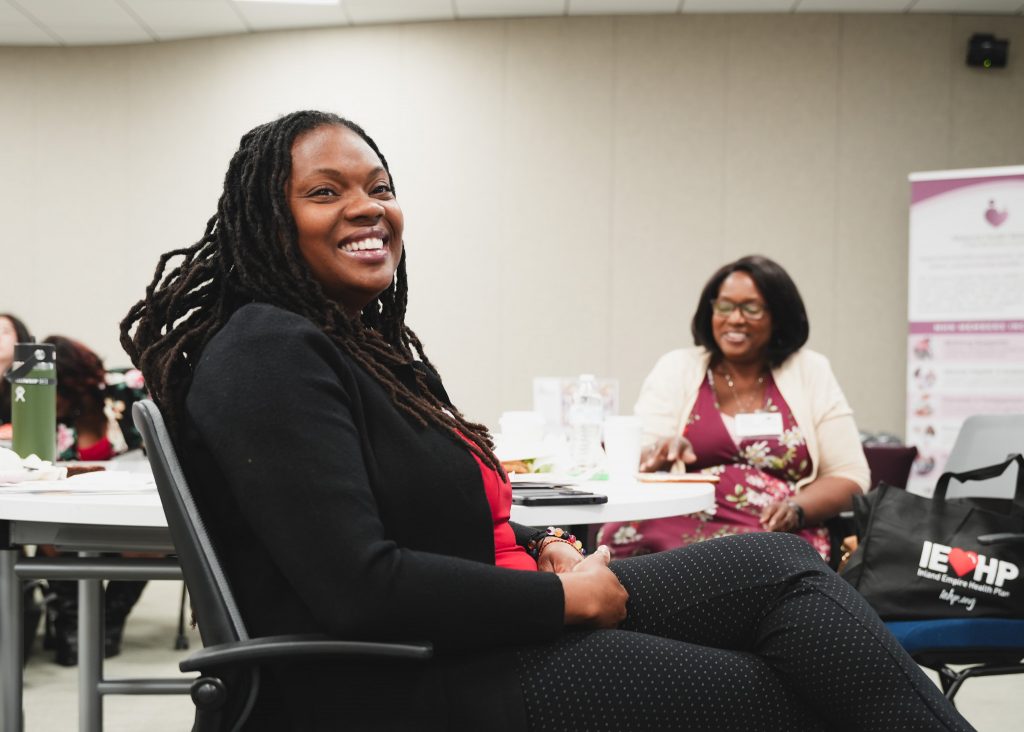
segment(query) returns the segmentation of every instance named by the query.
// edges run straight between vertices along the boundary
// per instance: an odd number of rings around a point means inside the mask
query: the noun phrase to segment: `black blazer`
[[[348,639],[431,640],[438,658],[424,665],[342,671],[324,663],[272,670],[249,729],[334,729],[346,724],[355,729],[522,729],[526,725],[510,647],[553,639],[562,632],[564,603],[560,582],[553,574],[495,568],[492,521],[478,465],[466,448],[435,428],[423,427],[397,409],[381,385],[308,320],[270,305],[254,304],[239,309],[202,352],[187,398],[185,427],[179,438],[187,472],[252,636],[316,631]],[[396,372],[404,384],[416,389],[411,365]],[[441,382],[431,374],[431,390],[447,402]]]

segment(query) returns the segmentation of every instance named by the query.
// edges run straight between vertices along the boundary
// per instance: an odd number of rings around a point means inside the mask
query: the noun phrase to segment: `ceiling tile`
[[[854,13],[858,12],[889,13],[959,13],[1017,15],[1024,13],[1024,0],[343,0],[327,5],[292,4],[282,0],[247,2],[236,0],[0,0],[0,45],[29,45],[131,43],[256,31],[376,23],[428,21],[449,19],[607,14],[673,13],[681,5],[682,13]]]
[[[0,26],[13,25],[21,23],[27,23],[31,24],[31,21],[21,12],[11,5],[4,2],[0,2]]]
[[[683,0],[682,13],[780,13],[790,12],[797,0]]]
[[[37,28],[24,28],[5,25],[0,24],[0,46],[56,46],[61,45],[55,38]]]
[[[801,0],[795,12],[827,12],[854,13],[902,13],[914,0]]]
[[[151,34],[140,26],[130,27],[109,27],[54,24],[48,27],[61,38],[63,45],[111,45],[148,43],[154,40]]]
[[[588,15],[592,14],[615,15],[626,15],[650,13],[675,13],[679,11],[680,0],[569,0],[569,15]]]
[[[455,19],[452,0],[344,0],[344,4],[352,24],[361,24],[442,20]]]
[[[1014,14],[1021,10],[1021,0],[919,0],[910,8],[911,12],[971,14],[986,14],[990,13],[1003,14]]]
[[[220,35],[246,32],[248,28],[229,0],[121,0],[161,40],[192,37]]]
[[[78,0],[17,0],[9,4],[18,6],[44,26],[64,44],[81,45],[136,43],[153,41],[153,36],[128,11],[114,0],[92,0],[85,2]]]
[[[269,30],[329,26],[348,25],[349,21],[342,4],[326,5],[307,5],[265,2],[235,2],[235,0],[223,0],[232,3],[252,30]]]
[[[568,0],[454,0],[454,4],[456,16],[462,18],[505,17],[558,16],[565,14]]]
[[[120,28],[138,25],[128,12],[114,0],[15,0],[14,4],[19,6],[39,21],[49,26],[66,26],[100,28]]]
[[[57,39],[48,34],[29,18],[12,6],[0,0],[0,45],[59,45]]]

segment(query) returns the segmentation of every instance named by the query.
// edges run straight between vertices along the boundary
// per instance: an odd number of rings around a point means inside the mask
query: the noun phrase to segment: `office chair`
[[[863,445],[863,451],[867,460],[871,476],[869,490],[873,490],[880,482],[884,482],[893,487],[906,488],[914,461],[919,453],[915,446],[893,445],[869,445]]]
[[[917,447],[895,444],[864,444],[862,448],[870,470],[869,492],[875,489],[881,481],[893,487],[905,488],[909,479],[913,463],[918,453]],[[827,520],[824,524],[829,531],[831,554],[830,567],[838,571],[844,556],[849,556],[843,545],[845,538],[857,533],[852,511],[845,511]]]
[[[432,657],[433,649],[430,643],[380,643],[333,640],[323,636],[294,635],[250,638],[230,586],[190,491],[160,411],[150,399],[135,402],[132,408],[135,423],[143,437],[172,539],[199,624],[199,631],[204,647],[178,664],[183,672],[200,672],[190,688],[196,711],[193,732],[241,729],[253,708],[259,692],[261,666],[282,662],[335,659],[340,663],[356,663],[369,660],[395,662],[423,661]]]
[[[962,424],[944,467],[945,471],[960,472],[981,466],[1001,463],[1013,454],[1024,453],[1024,414],[1007,414],[1003,415],[974,415],[966,418]],[[1015,477],[1012,471],[1007,471],[1001,476],[976,485],[966,484],[951,491],[948,497],[963,497],[980,498],[979,505],[985,505],[985,499],[995,498],[1002,499],[1012,498],[1015,491]]]

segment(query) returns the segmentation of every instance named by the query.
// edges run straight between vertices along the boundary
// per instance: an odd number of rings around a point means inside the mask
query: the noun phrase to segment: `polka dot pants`
[[[716,539],[670,551],[613,561],[611,567],[629,593],[628,618],[617,630],[567,631],[557,642],[524,648],[517,653],[519,674],[531,730],[650,730],[972,730],[898,644],[863,598],[824,564],[807,542],[788,534],[762,533]]]

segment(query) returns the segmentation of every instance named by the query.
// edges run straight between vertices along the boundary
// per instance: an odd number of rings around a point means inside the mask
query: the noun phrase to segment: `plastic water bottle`
[[[600,463],[602,457],[601,438],[604,410],[603,400],[598,390],[595,376],[591,374],[582,374],[578,380],[569,413],[569,450],[574,469],[591,470]]]

